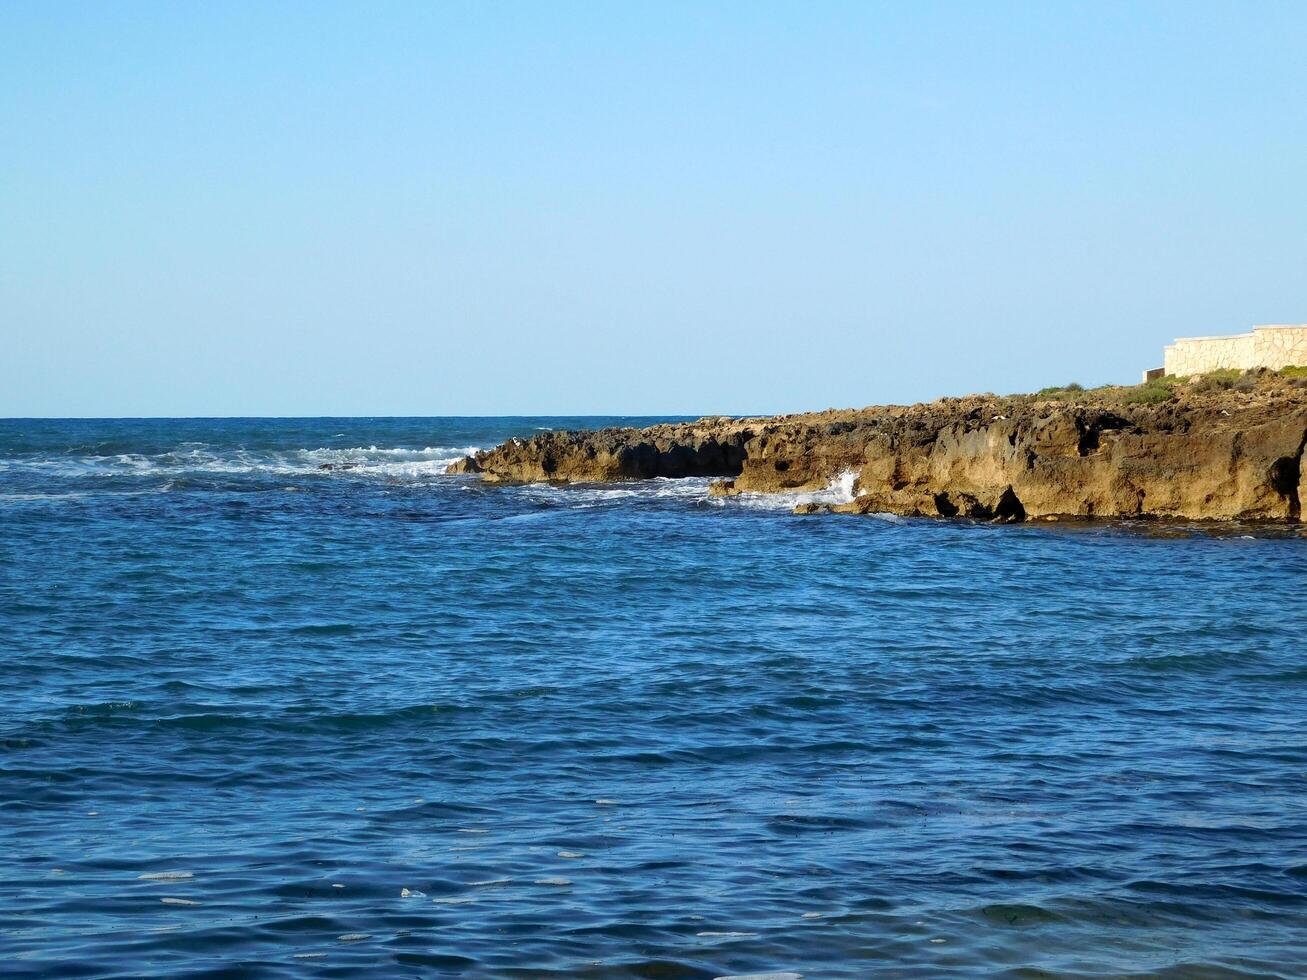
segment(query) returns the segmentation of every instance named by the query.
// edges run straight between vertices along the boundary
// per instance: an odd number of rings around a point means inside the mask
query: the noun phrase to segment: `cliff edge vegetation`
[[[1307,368],[1279,371],[1221,372],[1194,378],[1164,377],[1143,385],[1086,389],[1076,384],[1023,395],[979,394],[907,406],[883,406],[753,418],[712,417],[645,428],[547,432],[510,442],[452,464],[449,471],[501,482],[605,482],[657,477],[718,476],[710,492],[721,495],[818,490],[854,473],[854,499],[839,505],[799,505],[799,513],[819,510],[1001,520],[1139,517],[1299,521],[1307,428]]]

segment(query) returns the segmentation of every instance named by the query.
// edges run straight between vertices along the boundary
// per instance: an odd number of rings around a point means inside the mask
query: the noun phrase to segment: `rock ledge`
[[[1172,517],[1190,519],[1300,520],[1307,425],[1307,379],[1255,371],[1238,379],[1170,379],[1137,388],[1069,389],[1024,396],[975,395],[910,406],[886,406],[759,418],[710,418],[646,428],[544,433],[510,442],[452,464],[450,473],[473,473],[493,482],[606,482],[657,477],[721,476],[709,491],[714,495],[819,490],[849,471],[856,473],[855,500],[839,505],[802,504],[797,512],[885,512],[908,516],[964,517],[1003,521],[1061,518]]]

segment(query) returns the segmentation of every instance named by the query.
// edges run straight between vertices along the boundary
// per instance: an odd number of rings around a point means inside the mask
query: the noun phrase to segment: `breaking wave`
[[[567,484],[557,485],[541,483],[523,485],[514,489],[517,494],[529,500],[543,504],[564,505],[580,509],[627,502],[681,500],[691,502],[708,499],[708,489],[712,479],[704,477],[671,478],[660,477],[620,484]]]
[[[63,456],[0,461],[3,469],[21,469],[66,478],[130,477],[181,477],[191,475],[268,475],[273,476],[338,475],[392,479],[415,480],[443,474],[449,464],[478,450],[478,446],[408,448],[379,446],[275,450],[219,449],[202,445],[191,445],[156,454],[126,453],[107,455]]]
[[[832,479],[825,488],[815,491],[800,491],[776,493],[766,493],[746,492],[728,497],[711,497],[709,502],[716,506],[728,507],[732,506],[771,511],[790,511],[798,504],[815,503],[832,505],[851,502],[855,496],[857,472],[850,469],[842,472]]]
[[[532,483],[511,488],[510,492],[536,503],[582,509],[622,503],[637,503],[643,501],[679,501],[725,508],[734,507],[764,511],[787,512],[802,503],[840,504],[852,501],[855,497],[856,471],[848,469],[832,479],[826,487],[815,491],[768,493],[747,492],[727,497],[709,496],[709,489],[714,480],[708,477],[656,478],[611,484],[562,484]]]

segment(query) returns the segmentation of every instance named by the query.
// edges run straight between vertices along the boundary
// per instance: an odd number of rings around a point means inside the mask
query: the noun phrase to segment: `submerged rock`
[[[791,512],[796,515],[811,515],[821,513],[829,512],[831,508],[827,505],[814,502],[797,503]]]
[[[450,472],[477,473],[490,482],[611,481],[657,477],[710,476],[724,478],[709,488],[711,496],[819,490],[845,472],[856,472],[855,499],[842,505],[800,504],[794,512],[890,513],[908,516],[959,517],[1005,522],[1066,517],[1150,517],[1298,520],[1307,428],[1307,389],[1294,379],[1261,372],[1224,386],[1206,381],[1059,393],[1059,397],[974,395],[909,406],[886,406],[764,418],[711,418],[646,428],[544,433],[510,442],[455,463]]]

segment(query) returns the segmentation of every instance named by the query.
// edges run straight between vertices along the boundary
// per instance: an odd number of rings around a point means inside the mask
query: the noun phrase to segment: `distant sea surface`
[[[0,421],[0,973],[7,977],[710,977],[784,971],[810,978],[1040,976],[1299,977],[1307,973],[1307,539],[1265,528],[997,526],[889,518],[791,517],[792,499],[708,499],[705,480],[580,487],[493,487],[442,470],[466,451],[545,429],[654,421],[588,418]]]

